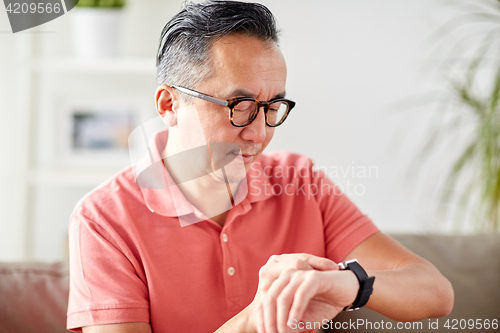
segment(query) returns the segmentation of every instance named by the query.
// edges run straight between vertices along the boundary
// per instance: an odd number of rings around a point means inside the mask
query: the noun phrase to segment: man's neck
[[[180,184],[178,184],[179,188],[189,202],[199,210],[207,217],[215,221],[215,219],[220,221],[221,219],[225,220],[226,215],[223,214],[227,212],[232,208],[232,196],[234,196],[238,188],[238,184],[230,184],[229,187],[222,181],[215,181],[212,173],[192,181]]]
[[[220,225],[221,227],[224,226],[225,222],[229,212],[229,210],[228,210],[216,216],[211,217],[211,221],[212,220]]]
[[[227,184],[212,173],[207,174],[189,181],[180,182],[179,179],[184,177],[180,177],[179,174],[186,170],[178,165],[175,166],[169,165],[167,156],[172,156],[167,154],[167,150],[176,151],[172,146],[173,142],[169,139],[165,148],[162,154],[167,170],[187,200],[208,218],[223,226],[225,222],[228,213],[232,206],[233,197],[238,189],[239,183],[231,183]]]

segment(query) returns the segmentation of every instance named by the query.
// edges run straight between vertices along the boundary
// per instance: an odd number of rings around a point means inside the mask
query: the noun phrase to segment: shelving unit
[[[68,155],[63,145],[68,139],[68,126],[65,122],[71,106],[89,104],[93,106],[106,105],[129,106],[135,114],[134,127],[156,116],[154,94],[156,89],[155,74],[155,57],[159,36],[165,23],[182,7],[182,0],[128,0],[121,19],[117,58],[87,61],[79,58],[73,44],[76,38],[73,27],[76,9],[47,23],[2,39],[1,48],[3,67],[8,69],[2,79],[3,84],[10,84],[8,99],[2,99],[1,108],[4,115],[2,145],[3,158],[2,199],[2,209],[0,259],[8,261],[35,260],[52,261],[64,258],[69,217],[76,203],[88,192],[130,163],[126,152],[121,157],[109,156],[106,161],[96,157]],[[1,24],[5,31],[11,29],[6,14]]]
[[[40,73],[69,73],[76,74],[80,73],[105,74],[134,74],[155,75],[155,66],[154,59],[146,58],[132,58],[126,59],[122,58],[112,59],[102,59],[91,61],[69,58],[54,59],[50,58],[36,58],[31,61],[30,67],[33,72]]]
[[[134,127],[155,116],[154,104],[155,78],[155,68],[154,57],[103,59],[88,61],[69,57],[47,58],[39,57],[35,52],[36,35],[28,35],[19,46],[18,67],[23,69],[19,72],[19,98],[24,101],[17,126],[20,130],[17,142],[20,146],[21,155],[16,159],[20,165],[19,187],[16,194],[19,202],[19,220],[23,221],[24,245],[24,257],[28,260],[54,261],[63,259],[67,254],[67,226],[72,209],[79,199],[86,193],[129,164],[127,157],[103,163],[94,158],[79,158],[76,162],[68,163],[69,157],[64,158],[61,146],[62,141],[71,139],[64,132],[69,130],[64,125],[65,105],[73,103],[89,103],[93,105],[108,104],[130,105],[135,117]],[[32,98],[26,98],[27,94]]]
[[[100,172],[86,172],[82,171],[78,172],[72,171],[62,171],[53,170],[49,171],[35,170],[30,170],[28,177],[28,181],[30,186],[48,185],[61,186],[84,187],[94,187],[105,181],[115,170],[104,171]]]

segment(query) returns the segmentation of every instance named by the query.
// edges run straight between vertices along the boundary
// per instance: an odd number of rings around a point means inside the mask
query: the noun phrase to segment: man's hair
[[[235,1],[220,1],[211,0],[198,4],[191,2],[186,2],[183,9],[170,20],[162,30],[156,61],[157,71],[157,84],[174,84],[194,89],[202,81],[211,77],[212,73],[212,65],[210,59],[210,48],[213,43],[224,36],[233,33],[239,33],[256,38],[262,41],[278,43],[278,32],[273,14],[264,6],[260,4]]]

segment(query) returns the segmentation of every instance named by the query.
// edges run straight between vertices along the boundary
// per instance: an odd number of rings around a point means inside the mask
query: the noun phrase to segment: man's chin
[[[222,181],[228,184],[233,184],[238,183],[245,179],[246,179],[246,174],[248,170],[246,165],[243,167],[234,168],[229,165],[221,169],[215,171],[215,176]]]

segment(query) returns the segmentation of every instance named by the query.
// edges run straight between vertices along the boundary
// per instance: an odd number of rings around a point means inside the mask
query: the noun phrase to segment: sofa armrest
[[[0,263],[0,332],[18,333],[25,332],[66,332],[66,314],[69,291],[69,275],[67,263]]]

